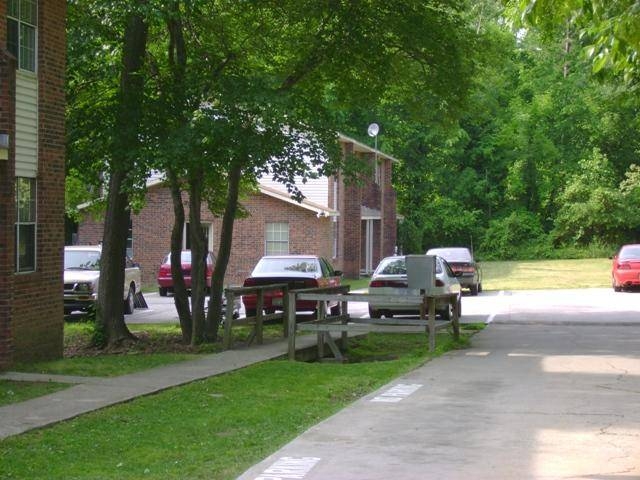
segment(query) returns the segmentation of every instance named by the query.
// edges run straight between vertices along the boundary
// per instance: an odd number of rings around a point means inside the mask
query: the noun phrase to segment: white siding
[[[32,178],[37,176],[38,160],[38,84],[37,77],[31,73],[18,71],[16,73],[16,128],[15,137],[16,176],[21,177],[28,177]]]
[[[295,181],[296,185],[304,195],[307,200],[322,206],[329,207],[328,203],[329,193],[329,185],[327,176],[315,179],[309,179],[306,183],[302,183],[302,177],[296,177]],[[265,177],[261,177],[258,182],[264,186],[268,187],[287,193],[286,187],[282,184]]]

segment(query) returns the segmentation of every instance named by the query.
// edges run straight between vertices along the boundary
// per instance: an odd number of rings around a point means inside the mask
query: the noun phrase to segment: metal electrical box
[[[423,291],[427,294],[433,293],[435,286],[435,279],[436,267],[435,256],[429,255],[406,255],[405,258],[408,284],[408,288]]]

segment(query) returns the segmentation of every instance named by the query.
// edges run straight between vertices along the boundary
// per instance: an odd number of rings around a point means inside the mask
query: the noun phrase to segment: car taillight
[[[617,266],[618,269],[621,270],[627,270],[631,268],[629,264],[627,263],[619,263]]]
[[[443,281],[439,279],[436,279],[435,284],[436,287],[444,287],[445,285]]]
[[[164,265],[164,264],[160,266],[159,273],[162,275],[167,275],[171,274],[171,270],[169,265]]]
[[[408,284],[404,281],[392,280],[374,280],[370,282],[369,287],[378,288],[384,287],[397,288],[407,288]]]

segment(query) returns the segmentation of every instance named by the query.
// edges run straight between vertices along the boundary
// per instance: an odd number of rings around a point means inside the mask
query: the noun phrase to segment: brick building
[[[268,254],[316,254],[324,256],[348,278],[357,278],[362,273],[370,273],[382,257],[393,253],[396,241],[396,196],[391,184],[391,175],[393,158],[368,146],[341,135],[339,139],[343,154],[362,156],[371,163],[371,175],[358,185],[346,183],[341,176],[320,178],[299,185],[306,198],[301,204],[292,199],[283,186],[265,179],[261,180],[259,193],[251,195],[241,202],[250,216],[235,220],[232,251],[225,281],[229,285],[241,284],[262,256]],[[145,206],[139,214],[131,216],[130,255],[142,265],[144,286],[154,285],[159,264],[170,249],[170,236],[174,218],[170,193],[160,180],[150,181]],[[88,218],[79,226],[77,244],[95,244],[102,240],[102,222]],[[217,253],[221,220],[203,209],[202,217],[210,250]],[[190,247],[184,238],[184,248]]]
[[[62,353],[63,321],[62,296],[62,252],[64,240],[64,84],[66,43],[65,30],[66,4],[65,0],[0,0],[0,370],[5,369],[14,361],[60,357]]]

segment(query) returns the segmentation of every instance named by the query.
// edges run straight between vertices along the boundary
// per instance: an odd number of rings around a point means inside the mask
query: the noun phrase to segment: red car
[[[160,296],[167,296],[168,292],[173,292],[173,280],[171,272],[170,253],[164,259],[159,269],[157,279]],[[181,252],[181,259],[182,271],[184,278],[186,288],[191,289],[191,250],[185,250]],[[214,258],[211,252],[208,252],[206,261],[207,265],[206,270],[206,281],[207,288],[211,288],[211,281],[213,270]]]
[[[284,283],[288,284],[290,289],[297,289],[340,286],[342,272],[333,269],[330,263],[324,258],[312,255],[287,255],[285,256],[264,256],[257,264],[250,277],[244,281],[244,287]],[[270,291],[264,293],[264,309],[266,313],[272,313],[278,310],[282,310],[282,299],[283,293],[279,291]],[[257,295],[245,295],[242,297],[247,317],[255,316],[256,312]],[[318,302],[311,301],[298,301],[296,307],[296,311],[315,311]],[[336,303],[328,305],[334,315],[339,307]]]
[[[613,257],[612,274],[612,286],[615,292],[619,292],[627,288],[636,287],[640,287],[640,244],[629,244],[621,247],[617,254]]]

